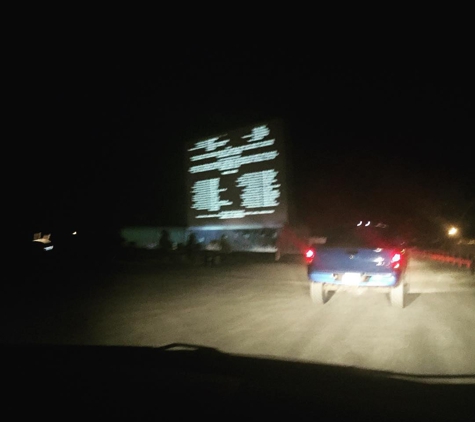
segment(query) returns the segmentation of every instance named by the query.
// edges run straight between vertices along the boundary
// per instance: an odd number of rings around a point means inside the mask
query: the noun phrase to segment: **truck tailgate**
[[[323,247],[316,249],[316,255],[311,265],[314,271],[319,271],[340,273],[345,272],[374,273],[383,273],[391,270],[391,262],[394,252],[392,249],[383,249],[379,248],[375,249],[363,248],[324,247]]]

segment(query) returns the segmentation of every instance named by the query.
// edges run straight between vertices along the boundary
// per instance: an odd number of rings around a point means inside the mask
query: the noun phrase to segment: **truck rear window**
[[[388,248],[401,247],[401,242],[386,229],[361,227],[332,231],[327,234],[325,243],[318,246],[329,247],[341,247],[364,248]]]

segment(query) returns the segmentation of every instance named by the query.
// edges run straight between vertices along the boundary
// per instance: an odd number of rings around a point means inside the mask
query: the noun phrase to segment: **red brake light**
[[[308,249],[305,253],[305,258],[307,263],[311,263],[313,260],[315,256],[315,251],[312,249]]]
[[[400,253],[394,253],[394,254],[391,259],[391,264],[394,269],[396,269],[400,268],[402,258]]]

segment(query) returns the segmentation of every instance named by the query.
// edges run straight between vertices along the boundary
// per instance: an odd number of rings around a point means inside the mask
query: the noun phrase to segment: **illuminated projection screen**
[[[280,227],[287,221],[287,200],[285,180],[285,165],[283,131],[280,122],[269,122],[233,130],[223,134],[188,143],[186,148],[188,207],[188,227],[221,228],[226,229],[241,228]]]

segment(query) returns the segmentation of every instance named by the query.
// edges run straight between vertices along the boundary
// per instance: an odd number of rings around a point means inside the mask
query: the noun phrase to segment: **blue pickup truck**
[[[343,227],[329,232],[326,236],[320,237],[323,241],[308,248],[305,253],[308,277],[310,282],[310,295],[313,302],[324,305],[336,291],[364,291],[370,289],[389,294],[390,302],[393,306],[404,308],[408,285],[405,279],[405,273],[408,261],[408,256],[403,243],[397,237],[391,236],[386,224],[378,224],[373,226],[370,222],[360,222],[349,227]]]

